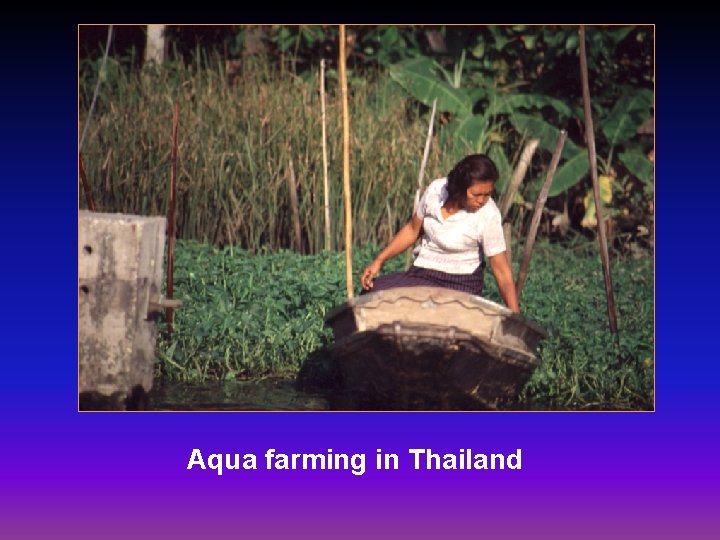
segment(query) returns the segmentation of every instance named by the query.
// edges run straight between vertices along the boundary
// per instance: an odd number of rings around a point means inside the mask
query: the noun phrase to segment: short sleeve
[[[482,247],[484,255],[490,257],[506,251],[506,246],[502,227],[500,211],[495,207],[486,220],[482,236]]]
[[[428,186],[424,191],[418,202],[418,203],[415,209],[415,214],[419,219],[423,220],[427,214],[428,197],[431,190],[431,186]]]
[[[430,183],[422,195],[415,210],[415,214],[418,218],[423,219],[434,212],[433,208],[437,206],[442,196],[442,191],[446,181],[445,177],[440,179],[437,179]]]

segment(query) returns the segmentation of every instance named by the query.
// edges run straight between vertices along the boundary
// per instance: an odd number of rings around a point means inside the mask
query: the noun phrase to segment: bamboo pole
[[[516,192],[525,176],[533,155],[539,143],[539,139],[529,139],[525,145],[522,152],[517,165],[511,177],[511,179],[504,193],[500,202],[500,214],[504,220],[512,204]]]
[[[618,330],[610,268],[605,222],[603,214],[603,206],[599,186],[593,122],[591,110],[585,37],[585,26],[580,26],[579,33],[580,65],[585,125],[585,134],[588,146],[588,156],[596,211],[599,243],[603,269],[609,324],[611,333],[617,334]]]
[[[299,209],[297,193],[297,187],[292,156],[292,150],[290,150],[289,165],[288,176],[287,176],[293,224],[295,245],[298,252],[302,254],[302,242],[300,222]]]
[[[175,101],[173,109],[172,142],[171,161],[171,171],[169,200],[167,233],[168,239],[167,271],[166,292],[166,298],[172,300],[173,298],[173,280],[174,260],[175,234],[175,212],[176,190],[177,164],[177,146],[179,115],[179,104]],[[172,336],[173,328],[173,307],[166,307],[166,314],[168,334]]]
[[[100,85],[104,77],[105,70],[109,53],[110,46],[112,41],[113,27],[114,26],[109,24],[105,50],[99,72],[98,73],[98,79],[93,94],[93,96],[84,127],[82,131],[81,137],[79,142],[78,151],[81,152],[89,128],[91,119],[94,111],[98,96]]]
[[[417,190],[415,196],[414,209],[418,205],[424,182],[423,182],[426,165],[428,158],[433,134],[434,120],[436,112],[437,97],[433,101],[432,110],[427,132],[423,155],[419,172],[417,186]]]
[[[502,227],[503,231],[504,238],[506,246],[506,256],[512,273],[512,228],[511,223],[505,222]]]
[[[352,249],[352,216],[349,161],[349,122],[346,65],[346,57],[345,50],[346,46],[345,25],[340,25],[339,48],[339,74],[341,85],[342,107],[343,149],[343,175],[344,197],[346,273],[347,296],[350,300],[353,296]]]
[[[85,170],[84,166],[84,162],[80,153],[78,153],[78,159],[79,172],[85,196],[88,209],[93,212],[95,211],[95,206],[94,202]]]
[[[432,110],[430,119],[422,158],[418,176],[417,187],[414,201],[413,212],[414,214],[417,209],[422,191],[424,182],[423,182],[427,160],[428,160],[431,143],[433,132],[435,113],[436,115],[436,109],[437,97],[433,101]],[[405,268],[408,269],[410,265],[410,259],[412,248],[411,248],[406,251],[406,259]]]
[[[501,214],[501,220],[504,220],[511,206],[516,193],[527,172],[533,155],[539,143],[539,139],[529,139],[525,145],[514,170],[509,183],[500,200],[499,207]],[[503,225],[503,231],[506,247],[506,254],[509,265],[512,271],[512,224],[506,221]]]
[[[542,214],[550,187],[554,178],[567,135],[566,130],[561,130],[556,141],[556,145],[554,151],[545,181],[537,198],[532,217],[529,231],[517,280],[516,287],[519,302],[521,293],[527,274],[537,232]]]
[[[324,240],[324,246],[326,251],[331,251],[332,245],[330,215],[330,195],[328,175],[327,137],[326,134],[326,109],[325,86],[325,60],[322,58],[320,66],[320,93],[321,105],[322,127],[322,146],[323,168],[324,196],[325,239]]]

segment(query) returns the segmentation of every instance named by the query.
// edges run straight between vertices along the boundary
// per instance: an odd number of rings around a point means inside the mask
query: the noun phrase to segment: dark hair
[[[476,181],[490,181],[494,183],[499,177],[497,169],[493,161],[487,156],[483,154],[473,154],[467,156],[457,163],[450,172],[447,177],[447,182],[448,200],[455,202],[460,204],[464,202],[468,188]]]

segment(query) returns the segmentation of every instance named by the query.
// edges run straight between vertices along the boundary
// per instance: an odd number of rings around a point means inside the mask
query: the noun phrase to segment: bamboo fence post
[[[95,206],[94,202],[85,170],[84,166],[84,162],[82,158],[80,151],[78,155],[79,160],[78,161],[79,172],[85,196],[87,205],[89,210],[93,212],[95,211]]]
[[[177,146],[179,115],[179,104],[175,101],[173,109],[172,142],[171,161],[171,171],[167,229],[168,245],[167,266],[166,299],[173,299],[173,279],[174,263],[175,231],[175,213],[176,191],[177,161]],[[166,314],[168,334],[172,336],[173,328],[173,307],[166,307]]]
[[[511,223],[505,222],[502,227],[503,231],[503,234],[506,246],[506,256],[512,273],[512,230]]]
[[[581,25],[579,29],[579,52],[585,126],[585,134],[588,146],[588,156],[596,211],[599,243],[603,269],[609,324],[611,333],[617,334],[618,330],[609,260],[605,221],[603,214],[603,205],[600,193],[597,169],[597,163],[595,147],[594,129],[591,108],[588,77],[588,72],[585,39],[585,27]]]
[[[429,152],[433,133],[434,121],[436,110],[437,97],[433,101],[432,110],[427,133],[421,164],[419,171],[416,194],[415,195],[413,209],[413,214],[417,209],[423,187],[423,180],[427,161],[429,156]],[[410,265],[410,259],[412,248],[411,248],[406,251],[406,262],[405,266],[407,271]]]
[[[348,299],[353,299],[352,246],[352,216],[349,161],[349,122],[346,65],[346,56],[345,52],[346,44],[345,25],[340,25],[339,48],[339,74],[341,85],[342,107],[343,149],[343,182],[344,190],[345,242],[346,276],[347,295]]]
[[[434,122],[436,111],[437,97],[433,101],[433,102],[430,120],[429,122],[425,144],[420,168],[418,178],[418,185],[415,197],[414,207],[417,207],[423,187],[423,182],[426,165],[429,155],[429,154],[433,132]]]
[[[298,252],[302,254],[302,241],[301,232],[299,211],[296,180],[295,175],[292,154],[292,149],[290,149],[289,166],[288,174],[287,178],[288,182],[290,201],[293,222],[295,246]]]
[[[516,193],[527,172],[533,155],[539,143],[539,139],[530,139],[525,145],[514,170],[509,183],[500,201],[499,206],[501,214],[501,220],[504,220],[511,206]],[[510,268],[512,269],[512,225],[508,222],[503,223],[503,232],[506,245],[506,254]]]
[[[325,235],[324,244],[325,250],[329,251],[332,249],[331,236],[330,209],[330,194],[328,176],[328,165],[327,146],[326,123],[325,80],[325,60],[322,58],[320,66],[320,92],[321,106],[322,128],[322,146],[323,168],[324,196]]]
[[[553,180],[560,159],[567,135],[566,130],[561,130],[558,136],[553,154],[546,178],[536,201],[526,242],[522,260],[518,275],[516,286],[518,301],[520,300],[521,293],[527,274],[538,228],[549,190]]]
[[[511,179],[500,201],[500,210],[502,219],[505,219],[520,184],[525,176],[533,155],[539,143],[539,139],[531,139],[525,144],[517,165],[511,177]]]

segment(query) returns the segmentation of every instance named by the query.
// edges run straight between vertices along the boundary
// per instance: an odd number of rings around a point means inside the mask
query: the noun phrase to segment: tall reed
[[[166,183],[170,164],[171,134],[167,128],[175,100],[181,105],[178,163],[177,236],[221,245],[235,244],[253,251],[266,247],[277,249],[293,246],[290,202],[285,184],[288,164],[292,158],[295,167],[304,251],[316,253],[324,247],[323,168],[320,136],[322,132],[317,69],[302,78],[258,58],[247,59],[232,82],[227,80],[223,60],[198,54],[196,61],[188,65],[176,61],[141,71],[125,69],[110,59],[84,151],[88,177],[98,205],[106,211],[146,214],[165,214],[168,206]],[[387,76],[380,73],[348,78],[351,122],[351,168],[354,244],[384,243],[410,216],[424,142],[428,111],[419,109]],[[342,156],[340,91],[331,71],[328,75],[327,131],[333,246],[342,246]],[[442,176],[450,169],[450,153],[435,142],[427,164],[427,179]],[[81,64],[81,120],[85,119],[98,63]]]

